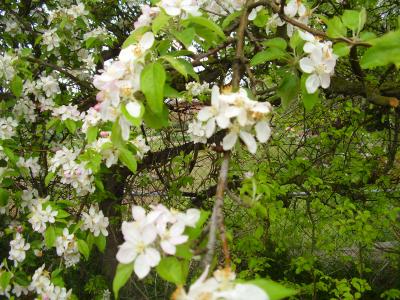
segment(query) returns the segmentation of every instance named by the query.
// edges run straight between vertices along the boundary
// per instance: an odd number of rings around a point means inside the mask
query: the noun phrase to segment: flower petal
[[[136,101],[133,101],[126,104],[126,109],[129,114],[133,117],[136,118],[140,117],[141,112],[142,108],[140,104]]]
[[[315,68],[315,64],[314,63],[309,57],[304,57],[306,58],[302,58],[299,62],[300,67],[303,72],[307,73],[311,73],[313,72]]]
[[[152,46],[154,42],[155,38],[154,39],[154,34],[151,32],[146,32],[142,37],[139,42],[139,45],[141,49],[146,50],[150,49]]]
[[[267,142],[271,135],[271,129],[267,121],[259,121],[255,126],[256,136],[259,142],[263,143]]]
[[[255,139],[252,134],[249,133],[241,130],[239,134],[241,139],[246,145],[250,153],[255,154],[257,149],[257,144]]]
[[[214,116],[214,115],[213,111],[211,107],[203,107],[199,112],[197,116],[198,120],[203,122],[207,121]]]
[[[222,142],[223,148],[226,151],[231,149],[235,146],[238,136],[236,132],[230,132],[224,137]]]
[[[135,246],[128,242],[125,242],[120,246],[116,256],[117,260],[121,263],[125,264],[132,263],[136,257],[138,255],[137,254],[134,247]]]
[[[150,271],[150,266],[147,261],[146,257],[143,253],[136,258],[134,265],[134,270],[135,274],[140,278],[138,279],[142,279],[147,276]]]
[[[207,121],[205,129],[206,133],[206,137],[209,138],[213,135],[216,129],[216,123],[215,118],[212,118]]]
[[[306,88],[308,93],[311,94],[315,93],[320,85],[320,80],[318,76],[319,75],[313,74],[309,76],[306,81]]]
[[[146,249],[144,254],[146,258],[147,263],[152,267],[154,267],[158,265],[161,259],[160,253],[155,249],[150,247]]]
[[[161,241],[160,245],[164,252],[168,254],[173,255],[176,253],[176,249],[175,245],[174,245],[168,240],[163,240],[165,241]]]

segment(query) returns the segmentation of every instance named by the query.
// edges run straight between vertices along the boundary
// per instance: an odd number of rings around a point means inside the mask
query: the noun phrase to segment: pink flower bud
[[[100,134],[101,137],[105,138],[109,136],[109,132],[105,131],[101,131]]]

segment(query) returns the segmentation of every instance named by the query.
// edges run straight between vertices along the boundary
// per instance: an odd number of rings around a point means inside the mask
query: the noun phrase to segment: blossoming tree
[[[357,299],[371,287],[364,278],[365,263],[360,257],[360,276],[340,285],[340,280],[323,274],[315,262],[317,239],[318,218],[327,218],[327,209],[355,216],[353,232],[364,232],[370,216],[350,202],[327,203],[316,196],[323,181],[315,173],[286,178],[283,170],[300,170],[299,157],[306,155],[309,135],[305,120],[301,134],[296,126],[284,127],[286,115],[296,118],[324,110],[324,103],[343,95],[362,98],[362,104],[385,109],[394,135],[388,145],[388,162],[376,176],[374,184],[395,167],[398,138],[398,89],[384,87],[385,81],[397,82],[400,62],[400,35],[395,18],[398,6],[384,12],[382,1],[356,1],[246,0],[218,1],[194,0],[128,1],[67,0],[57,1],[6,1],[0,3],[0,100],[0,235],[0,296],[16,299],[109,299],[123,294],[134,299],[149,299],[146,285],[155,289],[153,299],[282,299],[286,297],[317,298],[319,293],[330,293],[339,299]],[[296,282],[241,264],[240,254],[244,247],[234,230],[256,224],[253,240],[264,238],[273,245],[279,245],[278,236],[287,229],[276,230],[275,238],[268,236],[268,228],[278,226],[277,214],[284,215],[292,206],[277,196],[288,196],[295,184],[308,198],[301,206],[312,227],[310,239],[312,261],[295,259],[296,272],[308,271],[313,279],[309,289]],[[385,201],[383,232],[390,238],[399,206]],[[376,242],[378,234],[370,233],[373,238],[357,240],[364,250]],[[346,163],[349,149],[356,152],[365,142],[350,143],[344,154]],[[299,138],[295,151],[284,143],[292,139],[290,133]],[[251,214],[235,221],[235,214],[245,211]],[[280,151],[286,152],[288,164],[280,162]],[[333,133],[317,147],[332,147],[327,144]],[[357,103],[345,110],[356,113]],[[144,286],[130,292],[131,284]],[[384,295],[397,297],[394,289]],[[156,285],[159,280],[164,281],[164,288]],[[368,14],[375,5],[379,11]],[[381,137],[368,136],[371,142]],[[247,249],[251,254],[258,244]],[[375,29],[375,22],[385,30]],[[233,204],[236,210],[228,213]]]

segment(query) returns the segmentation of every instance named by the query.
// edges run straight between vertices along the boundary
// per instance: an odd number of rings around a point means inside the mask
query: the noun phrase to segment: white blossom
[[[70,105],[63,105],[59,107],[53,109],[52,115],[59,118],[63,121],[67,120],[69,119],[75,121],[81,121],[84,115],[83,113],[81,114],[78,109],[76,105],[68,104]]]
[[[17,102],[13,108],[13,114],[19,119],[25,120],[27,122],[34,123],[36,119],[35,104],[28,98],[21,98],[17,100]]]
[[[319,46],[314,45],[309,42],[309,46],[304,46],[308,51],[312,51],[309,56],[301,59],[299,63],[302,71],[311,75],[307,78],[306,82],[306,86],[307,92],[311,94],[316,92],[316,91],[320,86],[323,88],[328,88],[330,84],[330,79],[333,74],[336,63],[337,57],[332,51],[331,44],[327,43],[320,43]]]
[[[159,7],[151,7],[148,5],[142,5],[141,8],[142,13],[134,24],[135,29],[142,27],[151,25],[151,24],[155,17],[159,14],[160,10]]]
[[[196,0],[161,0],[158,5],[165,10],[166,13],[171,16],[176,16],[183,15],[184,18],[188,15],[196,16],[200,16],[201,15],[200,8]]]
[[[40,174],[41,167],[39,163],[39,157],[30,157],[27,159],[23,158],[25,157],[20,157],[16,164],[17,167],[19,168],[23,168],[28,170],[29,175],[33,175],[31,176],[36,177]]]
[[[60,46],[60,42],[61,40],[56,31],[58,30],[56,28],[45,31],[44,34],[42,36],[42,40],[43,44],[47,46],[47,51],[51,51],[54,49],[59,47]]]
[[[84,212],[82,212],[83,224],[82,229],[85,230],[90,230],[93,234],[96,237],[100,235],[100,233],[104,236],[108,236],[108,233],[107,228],[109,224],[108,218],[104,216],[103,212],[96,206],[93,205],[89,208],[88,213]]]
[[[50,76],[41,76],[37,82],[37,87],[38,89],[42,89],[45,93],[47,97],[52,97],[55,95],[60,93],[60,88],[58,82],[53,76],[49,75]]]
[[[18,122],[12,118],[10,117],[6,117],[8,118],[0,118],[0,140],[8,139],[12,138],[15,134],[15,130],[18,125]]]
[[[46,209],[43,209],[43,202],[41,201],[36,205],[32,207],[32,211],[30,215],[29,222],[32,226],[32,229],[37,232],[42,233],[46,230],[47,226],[46,223],[55,223],[55,217],[58,215],[58,211],[52,210],[52,209],[51,205],[47,205]],[[44,199],[47,200],[48,198]]]
[[[207,106],[201,109],[198,114],[196,119],[189,128],[189,132],[195,142],[206,142],[206,138],[211,137],[218,129],[228,129],[228,134],[223,138],[222,145],[224,150],[229,150],[233,148],[239,138],[245,143],[250,153],[255,153],[257,149],[257,143],[253,133],[254,132],[257,139],[260,143],[265,143],[270,138],[271,132],[269,124],[269,116],[272,110],[270,103],[266,102],[259,102],[249,99],[246,91],[242,89],[235,93],[228,91],[220,93],[218,87],[214,86],[212,90],[211,102],[211,106]]]
[[[6,53],[2,54],[4,55],[0,55],[0,79],[3,78],[7,80],[11,80],[14,77],[15,73],[15,69],[13,65],[17,58],[16,56]]]
[[[26,256],[26,251],[30,249],[30,245],[29,243],[25,243],[25,240],[21,234],[17,232],[15,238],[10,243],[9,259],[14,261],[14,265],[17,266],[19,262],[20,263],[24,261]]]
[[[58,256],[62,256],[64,258],[66,267],[69,267],[74,265],[78,263],[80,259],[80,254],[78,250],[78,245],[75,237],[74,234],[70,234],[68,229],[64,227],[62,236],[58,236],[56,240],[56,251]]]

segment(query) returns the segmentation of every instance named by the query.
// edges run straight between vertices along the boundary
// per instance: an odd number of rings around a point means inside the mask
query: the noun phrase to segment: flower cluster
[[[131,45],[121,50],[118,60],[109,62],[105,65],[105,69],[101,75],[96,75],[93,82],[94,86],[100,90],[96,97],[99,103],[95,107],[100,113],[102,121],[109,121],[116,122],[119,118],[119,124],[122,131],[122,136],[124,140],[128,140],[130,132],[130,123],[123,115],[121,109],[121,105],[126,105],[126,109],[133,118],[139,118],[143,112],[143,108],[141,103],[135,99],[134,93],[140,89],[140,76],[143,68],[144,58],[147,52],[152,46],[154,42],[154,36],[152,32],[148,32],[143,35],[138,44]]]
[[[236,144],[238,137],[245,143],[250,153],[255,153],[257,149],[257,144],[253,134],[253,128],[257,139],[261,144],[267,142],[271,134],[271,130],[269,124],[269,117],[272,110],[270,103],[266,102],[258,102],[250,99],[244,89],[240,89],[238,92],[234,93],[228,89],[220,93],[219,89],[216,85],[212,89],[211,102],[211,106],[206,106],[200,110],[195,121],[189,127],[189,131],[194,141],[204,143],[219,129],[229,130],[222,142],[223,149],[226,151],[232,149]]]
[[[14,261],[14,265],[17,266],[18,264],[19,263],[24,261],[26,256],[26,251],[30,249],[30,245],[29,243],[25,243],[25,240],[21,234],[17,232],[15,238],[15,239],[10,242],[10,246],[11,248],[9,252],[9,259]]]
[[[299,31],[300,37],[306,42],[303,48],[305,53],[310,55],[301,59],[299,63],[302,71],[308,74],[312,74],[306,79],[306,86],[307,92],[311,94],[316,92],[319,87],[328,88],[330,84],[330,79],[334,72],[334,70],[338,56],[333,53],[331,41],[321,42],[313,35],[306,32]]]
[[[63,121],[67,120],[68,119],[75,121],[79,121],[84,117],[84,113],[80,113],[77,107],[77,105],[73,105],[69,104],[70,105],[64,105],[53,109],[52,115],[59,118]]]
[[[92,205],[89,209],[87,213],[85,212],[82,213],[83,221],[82,229],[85,230],[90,230],[93,234],[96,237],[100,235],[100,233],[104,236],[108,236],[108,233],[107,228],[109,224],[109,222],[108,218],[104,216],[103,212],[96,206]]]
[[[174,255],[176,252],[176,246],[184,243],[188,240],[188,236],[183,234],[186,226],[195,227],[196,224],[200,217],[200,211],[196,209],[190,209],[185,213],[166,208],[161,204],[156,206],[152,206],[152,210],[148,213],[140,206],[135,206],[131,209],[134,221],[130,222],[124,221],[122,225],[122,231],[125,241],[120,247],[116,257],[120,263],[127,264],[134,262],[134,270],[137,276],[142,279],[149,273],[151,268],[159,264],[161,257],[159,250],[160,248],[165,254]]]
[[[46,223],[55,223],[55,218],[58,214],[58,211],[52,210],[52,209],[51,205],[46,205],[48,206],[44,209],[43,210],[43,205],[49,198],[48,196],[46,199],[42,199],[35,205],[32,208],[29,220],[28,220],[31,224],[33,230],[40,233],[44,233],[47,227]]]
[[[158,5],[165,10],[166,13],[171,16],[183,16],[184,18],[188,16],[189,15],[195,16],[199,16],[201,15],[200,8],[196,0],[161,0]]]
[[[15,134],[15,130],[18,125],[18,122],[12,118],[10,117],[6,118],[0,118],[0,140],[8,139],[12,138]]]
[[[34,176],[32,177],[37,177],[40,173],[41,168],[39,162],[39,157],[34,157],[36,158],[31,157],[27,159],[20,157],[16,164],[17,167],[20,168],[28,170],[28,174]]]
[[[186,84],[186,89],[190,95],[194,96],[198,96],[202,94],[210,91],[209,83],[205,82],[202,84],[201,84],[197,82],[193,81]]]
[[[62,256],[65,262],[65,264],[67,268],[74,265],[78,263],[80,259],[80,254],[78,250],[78,245],[75,237],[74,234],[70,234],[68,229],[64,227],[63,231],[63,235],[62,236],[58,236],[56,240],[56,251],[58,256]]]
[[[32,277],[32,281],[31,282],[28,289],[37,293],[41,298],[39,299],[58,300],[65,300],[69,299],[72,293],[72,290],[67,291],[66,288],[54,285],[51,281],[49,272],[44,270],[45,266],[44,264],[43,266],[37,269]]]
[[[151,7],[148,5],[142,5],[141,8],[142,13],[134,24],[135,29],[146,26],[150,26],[153,21],[160,11],[159,7]]]
[[[76,191],[78,196],[83,196],[94,191],[92,170],[86,167],[86,162],[77,162],[75,161],[78,155],[78,153],[70,150],[65,147],[62,149],[57,151],[54,156],[50,161],[50,165],[49,170],[52,172],[56,172],[58,169],[58,173],[61,178],[61,183],[71,185]]]
[[[17,58],[16,56],[6,53],[2,54],[4,55],[0,55],[0,79],[4,78],[6,80],[10,80],[14,77],[15,73],[15,69],[13,65]]]
[[[218,300],[246,299],[257,300],[269,300],[269,296],[259,287],[253,284],[245,283],[236,283],[234,282],[236,275],[229,269],[218,270],[214,272],[213,277],[207,279],[208,269],[208,266],[198,280],[192,284],[187,293],[181,286],[176,290],[172,296],[172,300],[199,300],[203,299]]]
[[[305,24],[307,24],[312,11],[307,8],[302,2],[301,0],[290,0],[284,8],[284,11],[285,15],[291,18],[295,18],[298,22]],[[287,31],[289,38],[293,35],[295,27],[291,24],[287,24]]]

